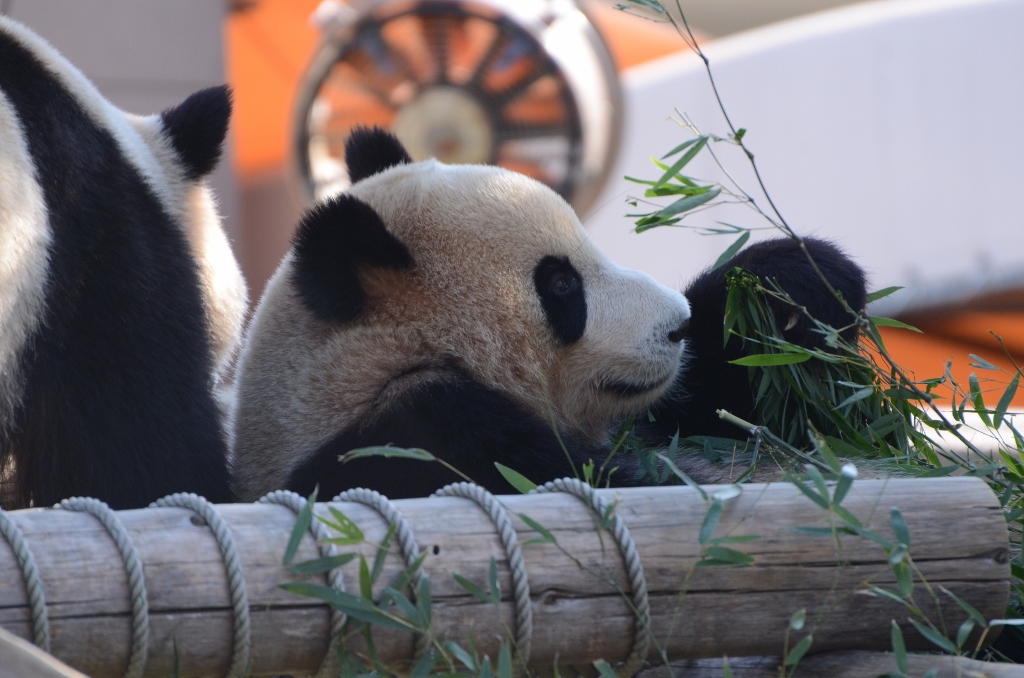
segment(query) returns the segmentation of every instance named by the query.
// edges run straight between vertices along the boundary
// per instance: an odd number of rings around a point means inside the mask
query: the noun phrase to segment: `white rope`
[[[631,676],[642,668],[648,654],[650,642],[650,607],[646,579],[637,549],[628,529],[617,513],[613,513],[611,517],[612,531],[624,560],[631,587],[630,594],[635,614],[633,643],[631,652],[625,663],[616,670],[620,676]],[[573,495],[585,502],[598,517],[603,525],[609,516],[608,505],[596,492],[592,487],[574,478],[562,478],[547,483],[535,489],[531,493],[563,492]]]
[[[363,504],[376,510],[390,525],[394,525],[396,538],[406,564],[411,567],[419,557],[420,553],[411,529],[402,515],[388,498],[376,491],[364,488],[355,488],[342,492],[333,498],[332,502],[350,502]],[[431,640],[428,633],[422,633],[417,636],[414,658],[421,658],[429,648]],[[413,589],[413,601],[419,586],[430,583],[424,568],[419,567],[416,574],[416,585]]]
[[[223,519],[206,499],[191,493],[176,493],[153,502],[149,507],[175,507],[188,509],[202,518],[210,528],[216,539],[224,560],[234,616],[232,661],[226,676],[241,678],[248,675],[251,641],[251,623],[244,575],[239,557],[229,528]]]
[[[50,652],[50,635],[45,596],[40,576],[34,558],[20,529],[12,517],[5,511],[0,508],[0,530],[14,553],[20,569],[28,598],[33,626],[33,641],[36,646],[48,653]]]
[[[331,626],[330,641],[327,655],[325,656],[317,673],[317,677],[335,676],[339,674],[337,646],[340,642],[344,626],[347,620],[346,615],[336,608],[331,607]],[[284,506],[298,514],[305,508],[306,500],[297,493],[285,490],[279,490],[266,494],[257,501],[262,504],[276,504]],[[326,527],[316,519],[314,513],[309,528],[317,543],[321,557],[332,557],[336,555],[336,548],[327,541],[331,536]],[[328,584],[337,591],[345,592],[343,574],[341,568],[333,568],[327,575]]]
[[[518,668],[524,669],[528,664],[532,648],[532,603],[527,573],[516,531],[504,508],[492,493],[475,484],[463,482],[448,485],[434,493],[434,496],[458,496],[474,501],[486,512],[497,529],[507,557],[512,579],[515,609],[515,637]]]
[[[124,525],[115,512],[106,503],[94,498],[74,497],[60,501],[59,508],[71,511],[88,513],[96,518],[106,530],[113,540],[124,562],[128,580],[132,610],[132,635],[130,655],[124,678],[141,678],[147,661],[150,636],[147,592],[142,562]]]

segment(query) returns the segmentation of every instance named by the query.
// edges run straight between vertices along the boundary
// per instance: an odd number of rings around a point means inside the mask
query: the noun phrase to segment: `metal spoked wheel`
[[[328,34],[308,71],[297,102],[295,144],[299,170],[307,195],[315,200],[347,188],[348,178],[343,157],[344,144],[353,126],[375,125],[393,130],[416,160],[434,157],[446,163],[483,163],[499,165],[535,178],[565,196],[581,213],[590,205],[604,181],[618,141],[620,96],[613,65],[597,33],[573,2],[522,0],[475,1],[421,0],[417,2],[375,2],[343,31]]]

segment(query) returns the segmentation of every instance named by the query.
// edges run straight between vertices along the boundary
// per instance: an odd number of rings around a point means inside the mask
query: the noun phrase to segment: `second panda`
[[[504,493],[510,489],[493,464],[498,461],[538,482],[573,474],[583,462],[607,454],[610,435],[626,416],[656,407],[659,425],[650,435],[712,433],[715,406],[743,414],[752,404],[744,369],[731,366],[721,344],[725,281],[713,272],[697,278],[685,296],[638,272],[617,267],[592,244],[569,205],[550,189],[526,177],[495,167],[445,165],[434,160],[414,163],[396,138],[377,129],[354,132],[345,149],[353,188],[311,210],[299,225],[293,247],[270,282],[252,321],[240,360],[233,424],[235,444],[232,463],[236,494],[244,501],[281,487],[308,494],[318,484],[323,497],[351,487],[368,486],[394,498],[426,495],[459,477],[442,465],[376,457],[339,465],[339,456],[355,448],[388,444],[426,449],[488,489]],[[814,274],[796,247],[784,241],[771,241],[743,252],[746,268],[794,283],[793,296],[815,316],[840,328],[853,320],[808,282]],[[859,268],[828,243],[808,240],[819,265],[853,308],[864,307],[864,279]],[[618,474],[612,481],[629,482],[628,474]],[[805,331],[797,321],[790,332]]]

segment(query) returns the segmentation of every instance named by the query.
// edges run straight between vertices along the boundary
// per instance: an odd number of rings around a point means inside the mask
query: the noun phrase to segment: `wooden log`
[[[698,493],[684,486],[601,491],[629,527],[645,568],[652,612],[651,633],[669,659],[781,655],[790,615],[805,608],[814,651],[890,649],[890,619],[901,624],[909,648],[931,649],[908,622],[908,611],[899,603],[863,593],[866,583],[894,587],[884,552],[870,540],[844,535],[838,552],[834,540],[790,530],[794,526],[828,526],[828,515],[790,484],[746,485],[741,496],[727,501],[715,535],[759,535],[758,540],[730,545],[754,557],[753,566],[693,568],[702,555],[698,538],[708,505]],[[549,530],[558,543],[531,543],[523,547],[533,600],[532,665],[550,667],[553,661],[581,665],[602,658],[614,664],[630,655],[634,616],[622,592],[629,588],[621,557],[609,532],[597,530],[594,516],[577,498],[562,494],[502,496],[522,544],[538,536],[516,515],[525,514]],[[986,619],[1003,616],[1010,588],[1008,533],[997,499],[982,481],[975,478],[857,481],[842,505],[884,538],[893,539],[889,508],[899,506],[910,528],[912,558],[936,597],[918,583],[914,602],[954,634],[966,615],[939,587],[944,587],[975,606]],[[168,675],[178,648],[181,676],[224,674],[231,660],[232,615],[223,559],[209,528],[184,509],[163,508],[118,512],[145,566],[152,636],[146,675]],[[95,677],[122,675],[129,659],[131,606],[123,563],[110,537],[92,516],[52,509],[34,509],[12,513],[34,554],[46,591],[54,656]],[[512,589],[505,554],[491,521],[475,504],[459,497],[395,501],[413,530],[431,580],[434,634],[466,644],[471,636],[481,651],[496,657],[498,642],[513,625]],[[230,527],[244,568],[252,620],[251,672],[256,676],[314,671],[328,649],[329,613],[324,604],[280,590],[279,583],[300,580],[280,563],[296,516],[284,507],[268,505],[224,505],[217,508]],[[0,545],[0,626],[29,639],[32,622],[20,573],[11,550]],[[366,543],[344,548],[373,558],[387,527],[377,512],[359,504],[337,504],[366,534]],[[498,607],[477,601],[452,578],[455,572],[485,587],[491,557],[498,561],[503,603]],[[414,656],[414,637],[397,631],[374,630],[375,647],[383,659],[398,664]],[[379,581],[391,582],[405,566],[395,548]],[[319,557],[312,537],[300,544],[297,561]],[[358,591],[357,563],[343,568],[348,590]]]
[[[898,674],[898,667],[894,654],[863,651],[846,651],[812,655],[804,658],[794,670],[788,669],[785,674],[794,678],[874,678],[888,674]],[[1021,678],[1024,674],[1024,666],[979,661],[960,656],[908,654],[906,676],[922,676],[929,670],[936,671],[935,678]],[[674,662],[671,668],[659,667],[642,672],[636,678],[672,678],[679,675],[688,678],[722,678],[726,661],[703,659]],[[779,678],[782,661],[780,657],[733,658],[727,662],[734,678]]]

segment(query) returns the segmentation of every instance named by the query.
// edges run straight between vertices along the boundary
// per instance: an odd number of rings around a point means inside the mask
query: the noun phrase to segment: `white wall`
[[[1020,0],[893,0],[855,5],[759,29],[710,43],[706,50],[724,102],[735,126],[748,128],[747,137],[772,196],[789,223],[802,234],[816,234],[837,241],[866,266],[875,288],[896,284],[911,287],[874,310],[885,314],[968,299],[980,292],[1024,289],[1024,132],[1020,131],[1024,100],[1024,3]],[[724,250],[732,238],[703,237],[678,227],[633,235],[624,198],[641,192],[620,178],[625,174],[653,178],[659,173],[647,156],[659,156],[690,135],[666,118],[677,108],[689,115],[703,132],[727,135],[700,60],[687,53],[643,65],[625,74],[627,113],[623,152],[601,199],[585,222],[596,243],[620,263],[645,270],[666,284],[680,286]],[[718,143],[716,149],[740,184],[753,193],[757,185],[736,147]],[[744,208],[729,206],[691,219],[694,224],[724,221],[755,227],[763,223]],[[724,179],[706,158],[688,167],[694,177]]]

